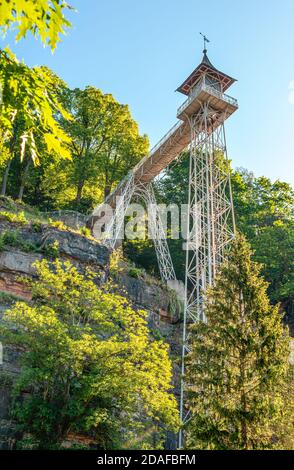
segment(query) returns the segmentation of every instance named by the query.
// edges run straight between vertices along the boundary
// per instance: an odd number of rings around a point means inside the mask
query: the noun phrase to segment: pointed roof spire
[[[203,38],[204,44],[204,48],[203,52],[205,56],[207,52],[207,48],[206,47],[207,43],[210,43],[210,41],[204,34],[200,32],[200,34]]]
[[[224,91],[232,85],[236,80],[228,75],[220,71],[213,66],[209,59],[207,55],[207,51],[206,44],[210,42],[210,41],[204,34],[200,33],[201,36],[203,36],[204,44],[203,57],[202,61],[198,66],[183,83],[176,91],[178,91],[186,95],[189,95],[190,90],[201,75],[205,74],[209,74],[217,79],[222,85],[222,90]]]
[[[214,68],[214,67],[210,61],[207,55],[207,51],[208,50],[204,49],[203,54],[202,64],[204,64],[212,68]]]
[[[207,37],[207,36],[200,32],[200,34],[203,38],[204,43],[203,56],[202,64],[204,64],[212,68],[214,68],[214,67],[208,58],[207,53],[207,44],[211,42],[210,41]]]

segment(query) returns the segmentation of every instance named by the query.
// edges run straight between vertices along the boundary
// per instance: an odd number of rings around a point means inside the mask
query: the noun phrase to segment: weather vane
[[[204,52],[207,52],[206,45],[208,43],[210,43],[210,41],[204,34],[200,32],[200,34],[203,38],[204,44]]]

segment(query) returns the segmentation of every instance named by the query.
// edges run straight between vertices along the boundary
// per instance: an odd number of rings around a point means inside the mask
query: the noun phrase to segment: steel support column
[[[199,321],[206,321],[203,299],[203,294],[206,288],[212,284],[218,269],[225,257],[226,248],[234,237],[235,228],[234,213],[230,180],[230,169],[227,157],[226,142],[224,124],[225,118],[222,114],[217,112],[207,102],[201,104],[201,108],[197,114],[189,118],[191,134],[189,178],[189,198],[188,205],[189,209],[188,226],[187,230],[188,236],[186,247],[185,296],[182,360],[182,375],[180,409],[182,421],[186,423],[191,416],[185,400],[185,393],[188,387],[185,381],[185,357],[190,350],[189,341],[189,325]],[[183,446],[183,431],[179,437],[179,447]]]

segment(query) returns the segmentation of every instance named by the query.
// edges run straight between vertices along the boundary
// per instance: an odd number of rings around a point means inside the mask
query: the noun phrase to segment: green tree
[[[238,169],[232,173],[232,183],[237,224],[240,231],[246,235],[254,251],[254,259],[262,264],[262,273],[269,284],[268,292],[272,303],[280,302],[283,309],[287,315],[287,320],[293,332],[294,316],[293,306],[294,274],[293,266],[294,240],[293,209],[294,203],[294,192],[289,184],[279,181],[272,182],[266,177],[255,178],[253,174],[243,169]]]
[[[294,267],[292,261],[294,258],[294,227],[291,221],[287,222],[277,221],[271,226],[263,227],[259,232],[258,236],[254,237],[252,241],[252,246],[255,252],[254,258],[262,265],[262,272],[269,284],[268,293],[272,302],[280,302],[282,310],[286,312],[288,322],[292,332],[294,333],[293,299],[294,287]]]
[[[283,400],[285,404],[282,417],[279,421],[274,423],[272,427],[274,438],[275,445],[277,449],[282,450],[294,450],[294,402],[293,398],[294,380],[294,373],[293,356],[292,358],[292,362],[290,366],[289,371],[287,375],[285,385],[283,391]]]
[[[287,314],[286,319],[294,333],[294,325],[293,294],[294,289],[293,270],[293,216],[294,194],[293,190],[289,184],[279,181],[272,182],[267,178],[263,177],[257,178],[250,172],[244,169],[232,170],[231,175],[235,213],[238,230],[246,236],[254,251],[253,259],[261,263],[262,267],[262,274],[269,284],[268,293],[272,303],[281,302],[281,307]],[[162,178],[156,182],[157,201],[168,205],[172,203],[181,204],[187,204],[188,198],[189,154],[185,151],[178,159],[176,163],[171,164],[166,170]],[[149,270],[157,263],[152,243],[148,240],[146,241],[127,242],[125,246],[126,252],[132,260]],[[182,240],[168,240],[168,241],[178,279],[184,280],[185,253],[182,249]]]
[[[278,221],[286,222],[294,219],[293,218],[294,192],[289,184],[278,180],[273,183],[266,177],[255,178],[253,174],[242,168],[232,172],[232,185],[237,221],[240,230],[251,240],[260,233],[260,229],[264,227],[272,227],[274,223]]]
[[[66,141],[62,149],[57,146],[53,149],[47,145],[42,132],[42,127],[34,134],[35,144],[39,157],[37,162],[33,161],[31,152],[28,146],[23,150],[22,158],[19,158],[20,149],[17,144],[23,131],[23,126],[21,118],[19,118],[21,125],[15,129],[14,139],[15,143],[14,156],[9,167],[9,178],[7,182],[7,194],[21,201],[25,195],[25,201],[33,205],[37,204],[40,207],[48,209],[50,201],[46,198],[42,186],[45,170],[52,161],[57,161],[61,159],[69,160],[70,156],[67,147]],[[66,85],[59,77],[46,67],[42,66],[40,69],[47,79],[46,85],[46,90],[60,102],[62,102],[62,98],[67,89]],[[61,115],[57,108],[54,115],[55,119]]]
[[[187,446],[191,448],[214,449],[266,449],[274,447],[274,437],[278,438],[273,429],[283,415],[283,409],[288,406],[283,396],[288,369],[289,347],[289,336],[282,323],[278,306],[271,307],[266,293],[267,285],[260,276],[260,266],[252,260],[252,254],[248,245],[243,236],[238,236],[232,245],[228,258],[220,270],[213,287],[206,292],[205,303],[207,323],[199,323],[191,327],[192,352],[188,356],[187,381],[190,385],[188,392],[189,407],[194,413],[187,429]]]
[[[140,136],[137,124],[131,117],[128,106],[120,104],[115,100],[111,94],[104,94],[99,90],[93,87],[86,87],[86,90],[69,90],[66,99],[68,109],[74,117],[73,122],[64,121],[63,126],[65,130],[72,138],[70,149],[72,157],[72,165],[66,165],[65,171],[68,171],[68,181],[75,189],[75,205],[79,206],[87,185],[95,186],[99,185],[101,191],[100,198],[107,196],[113,187],[148,151],[148,139],[144,136]]]
[[[62,0],[2,0],[0,7],[0,32],[5,34],[9,29],[17,31],[16,40],[19,40],[27,35],[28,31],[35,36],[39,36],[44,45],[49,45],[52,50],[56,49],[57,42],[60,41],[59,35],[65,33],[65,29],[71,25],[64,15],[64,11],[72,8],[68,3]]]
[[[56,152],[62,157],[69,157],[65,144],[70,141],[54,119],[55,115],[61,113],[66,120],[70,117],[62,107],[53,92],[54,82],[48,69],[35,67],[31,69],[24,64],[19,62],[7,47],[5,50],[0,49],[0,88],[1,92],[0,125],[0,170],[2,167],[2,183],[1,194],[5,196],[9,173],[14,156],[19,155],[23,161],[28,152],[19,190],[19,195],[22,199],[24,189],[24,185],[32,160],[36,165],[40,156],[39,151],[39,137],[41,133],[49,152]],[[64,11],[72,8],[63,0],[12,0],[0,2],[0,32],[5,34],[9,30],[16,31],[16,40],[23,38],[30,32],[35,36],[39,36],[43,44],[54,50],[59,39],[59,35],[65,33],[65,28],[71,26],[64,15]]]
[[[178,413],[175,399],[170,392],[172,374],[167,345],[160,341],[153,341],[149,336],[145,312],[133,310],[125,298],[108,292],[108,287],[98,288],[93,281],[93,274],[82,275],[68,262],[57,261],[51,265],[46,260],[36,264],[38,280],[32,283],[33,302],[29,305],[20,301],[4,315],[4,325],[1,332],[5,342],[20,347],[24,352],[21,359],[21,373],[14,386],[14,417],[23,431],[32,435],[38,448],[52,448],[60,445],[69,432],[85,433],[95,439],[99,448],[128,447],[128,441],[141,433],[146,446],[154,430],[176,429],[178,424]],[[23,402],[20,395],[24,389],[31,393]]]
[[[55,153],[61,158],[71,158],[67,146],[71,141],[56,120],[56,115],[62,115],[65,120],[69,120],[71,116],[63,107],[59,101],[57,96],[54,76],[45,67],[30,68],[19,62],[9,51],[0,51],[0,86],[2,87],[3,101],[0,112],[0,126],[3,144],[8,149],[3,160],[4,168],[2,182],[1,196],[6,194],[7,182],[13,157],[18,156],[22,161],[29,152],[28,158],[38,165],[40,158],[40,152],[37,144],[41,141],[45,144],[48,153]]]

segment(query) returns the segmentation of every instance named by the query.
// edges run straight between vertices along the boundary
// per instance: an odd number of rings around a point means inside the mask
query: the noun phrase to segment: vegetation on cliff
[[[179,422],[176,402],[171,392],[171,367],[167,346],[161,341],[150,340],[145,311],[134,311],[126,299],[110,292],[106,284],[100,290],[93,281],[94,274],[89,271],[84,277],[68,262],[55,261],[51,264],[44,260],[36,264],[38,280],[31,283],[33,298],[31,303],[17,302],[12,309],[5,312],[1,333],[4,343],[21,347],[24,351],[21,357],[21,372],[13,388],[14,399],[13,414],[19,424],[19,428],[30,441],[30,446],[46,449],[60,446],[69,433],[88,434],[101,449],[128,447],[128,443],[141,433],[143,439],[137,438],[136,446],[150,446],[155,432],[157,441],[164,437],[164,429],[176,430]],[[21,396],[24,389],[30,394],[23,402]]]

